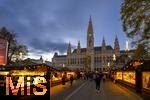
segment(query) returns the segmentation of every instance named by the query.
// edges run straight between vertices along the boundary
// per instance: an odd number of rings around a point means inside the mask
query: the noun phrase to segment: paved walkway
[[[68,95],[69,94],[71,93],[82,84],[86,82],[85,80],[74,80],[73,85],[74,86],[70,86],[70,84],[68,81],[65,85],[61,85],[55,86],[50,88],[50,100],[64,100]]]
[[[60,86],[53,87],[51,90],[51,100],[113,100],[111,99],[118,100],[143,100],[142,98],[133,92],[132,92],[129,90],[125,88],[120,85],[112,83],[111,81],[101,82],[101,92],[99,93],[96,92],[95,87],[95,82],[93,81],[76,81],[73,87],[70,87],[69,84],[65,86],[60,85]]]

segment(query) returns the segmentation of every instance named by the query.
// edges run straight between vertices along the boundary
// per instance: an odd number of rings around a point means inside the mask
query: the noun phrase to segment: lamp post
[[[116,62],[115,64],[116,59],[116,55],[114,53],[113,55],[113,67],[116,66]]]
[[[113,54],[113,61],[116,61],[116,56],[117,55]]]
[[[63,69],[65,66],[65,64],[62,64]]]
[[[21,52],[20,51],[19,56],[20,61],[21,61],[23,57],[23,53]]]
[[[108,62],[107,67],[108,65],[108,69],[110,69],[110,62]]]

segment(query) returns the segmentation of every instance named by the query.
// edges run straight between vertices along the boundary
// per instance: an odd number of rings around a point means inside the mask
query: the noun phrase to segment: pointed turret
[[[41,55],[40,60],[43,60],[43,57]]]
[[[40,62],[43,63],[44,63],[44,60],[42,56],[40,58]]]
[[[116,56],[120,56],[120,48],[118,40],[117,35],[115,37],[114,48],[114,52]]]
[[[102,48],[105,49],[106,47],[105,39],[103,35],[102,46]]]
[[[77,53],[80,54],[80,49],[81,49],[80,45],[80,41],[79,39],[77,49]]]
[[[92,19],[90,15],[89,22],[88,29],[88,33],[89,33],[93,34],[93,30]]]
[[[71,53],[71,44],[69,40],[69,42],[67,51],[67,55],[70,55]]]
[[[57,54],[59,53],[55,52],[53,57],[57,57],[59,55]]]

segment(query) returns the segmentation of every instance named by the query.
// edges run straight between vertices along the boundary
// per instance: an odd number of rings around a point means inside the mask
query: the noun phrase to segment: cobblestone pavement
[[[52,88],[51,91],[51,100],[114,100],[112,99],[117,100],[145,100],[140,97],[140,96],[133,92],[127,89],[120,85],[119,85],[107,80],[105,82],[101,82],[101,89],[100,93],[97,93],[95,89],[95,82],[91,80],[87,80],[89,81],[77,81],[73,84],[75,85],[71,87],[69,83],[64,86],[60,85]]]

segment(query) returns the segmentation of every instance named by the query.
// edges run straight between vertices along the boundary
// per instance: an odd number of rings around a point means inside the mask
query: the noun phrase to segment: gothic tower
[[[104,67],[105,65],[103,64],[106,64],[106,57],[103,55],[106,54],[106,45],[104,36],[103,35],[102,46],[102,55],[103,53],[102,58],[102,63]]]
[[[91,16],[90,17],[87,31],[87,52],[90,53],[94,46],[94,41],[93,28]]]
[[[87,64],[86,65],[87,69],[93,71],[94,69],[94,37],[93,28],[91,16],[90,17],[87,31],[87,47],[86,51],[87,49],[86,54],[87,52],[86,58],[86,62]]]
[[[79,55],[81,51],[80,49],[81,49],[80,45],[80,41],[78,41],[77,52]]]
[[[106,49],[106,45],[104,36],[103,35],[102,46],[102,51],[105,51]]]
[[[120,48],[117,36],[116,34],[114,45],[114,53],[116,56],[120,56]]]
[[[76,61],[78,64],[78,68],[80,68],[80,64],[81,60],[80,61],[81,51],[80,40],[78,42],[77,50],[77,54],[76,59],[77,57]]]
[[[71,45],[69,41],[67,52],[67,55],[70,55],[71,53]]]

